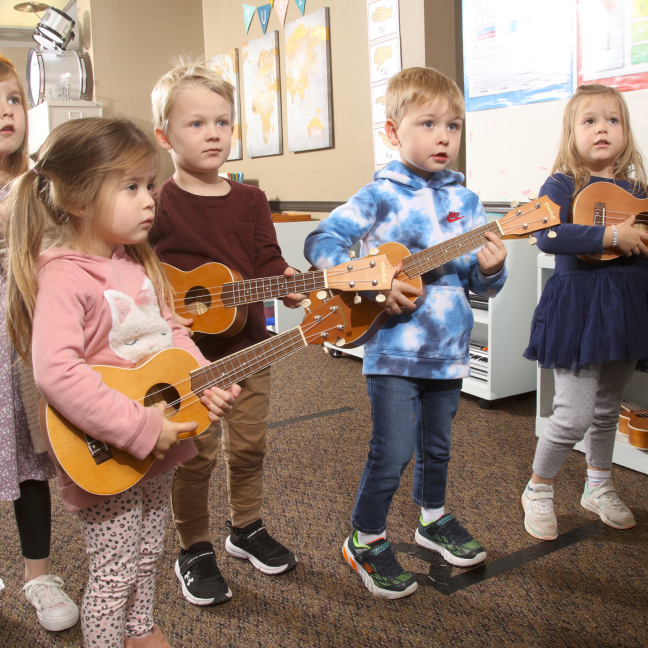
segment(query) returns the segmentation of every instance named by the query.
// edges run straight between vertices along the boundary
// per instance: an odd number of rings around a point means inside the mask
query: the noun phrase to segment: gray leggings
[[[616,431],[623,394],[637,363],[626,363],[616,360],[607,363],[586,365],[576,374],[568,369],[554,368],[555,392],[553,404],[553,415],[538,441],[533,466],[535,474],[545,479],[553,479],[576,443],[585,438],[587,464],[600,469],[611,468]]]

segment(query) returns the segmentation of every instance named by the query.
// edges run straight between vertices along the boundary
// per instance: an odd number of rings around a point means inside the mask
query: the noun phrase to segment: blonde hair
[[[446,101],[451,109],[455,111],[459,117],[464,118],[465,106],[463,95],[455,81],[436,69],[430,68],[413,67],[403,70],[390,79],[386,95],[386,116],[398,127],[405,114],[413,107],[431,101],[442,99]]]
[[[28,148],[28,118],[27,113],[28,107],[26,95],[19,76],[11,62],[5,57],[0,58],[0,81],[4,81],[8,78],[14,78],[18,86],[21,100],[21,108],[24,112],[25,118],[25,129],[23,141],[20,147],[8,156],[9,164],[9,172],[11,177],[15,177],[26,171],[29,165]]]
[[[210,70],[199,61],[181,62],[175,67],[159,79],[151,94],[154,128],[162,130],[164,134],[168,134],[168,119],[178,94],[183,90],[188,88],[201,87],[214,92],[222,97],[229,103],[232,116],[234,111],[234,87],[215,72]]]
[[[582,107],[583,103],[595,97],[615,99],[620,110],[624,137],[624,144],[613,164],[614,179],[625,179],[632,182],[636,191],[638,187],[646,191],[647,181],[646,171],[641,153],[636,146],[630,125],[630,119],[627,105],[621,93],[614,88],[599,84],[580,85],[566,105],[563,116],[563,128],[557,158],[552,169],[552,175],[558,172],[570,176],[574,179],[575,187],[574,194],[586,186],[590,179],[591,175],[578,154],[575,134],[576,118]]]
[[[54,230],[58,246],[71,242],[82,243],[97,236],[113,201],[118,184],[128,170],[157,157],[157,146],[130,121],[118,119],[89,118],[69,121],[54,129],[40,148],[34,168],[15,179],[7,199],[9,216],[5,224],[7,289],[6,325],[12,343],[23,360],[30,364],[31,336],[34,310],[36,302],[38,262],[46,226]],[[165,300],[171,303],[171,288],[152,248],[145,242],[125,246],[128,256],[142,266],[156,288],[160,307]],[[83,217],[71,216],[71,210],[83,210]]]

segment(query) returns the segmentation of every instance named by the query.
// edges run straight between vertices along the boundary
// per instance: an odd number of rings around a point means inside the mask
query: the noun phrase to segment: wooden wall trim
[[[321,213],[329,213],[346,202],[328,201],[293,201],[269,200],[270,208],[273,213],[292,212]],[[483,202],[484,207],[486,212],[505,214],[512,209],[509,202]]]

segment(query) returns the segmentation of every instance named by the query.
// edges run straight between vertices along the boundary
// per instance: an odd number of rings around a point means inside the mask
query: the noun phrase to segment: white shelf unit
[[[537,366],[537,386],[536,435],[539,436],[545,428],[553,411],[552,407],[555,390],[553,370],[543,369]],[[629,445],[626,437],[617,431],[613,459],[614,463],[648,475],[648,452]],[[636,371],[625,393],[624,398],[643,407],[648,407],[648,374]],[[537,261],[538,271],[537,294],[538,301],[547,280],[553,275],[555,264],[555,256],[539,253]],[[580,442],[574,448],[581,452],[585,452],[584,442]]]
[[[508,253],[506,261],[508,277],[503,288],[497,296],[489,300],[489,310],[472,309],[475,322],[470,341],[485,342],[489,353],[489,359],[486,380],[471,376],[464,379],[462,391],[482,399],[483,403],[510,396],[536,390],[536,373],[534,365],[521,355],[528,345],[531,322],[536,303],[536,294],[532,288],[536,272],[537,247],[529,245],[528,240],[504,240]]]

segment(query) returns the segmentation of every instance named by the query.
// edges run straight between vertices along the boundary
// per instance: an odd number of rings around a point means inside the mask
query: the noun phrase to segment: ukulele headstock
[[[521,206],[516,206],[504,216],[497,221],[502,233],[501,238],[505,239],[519,237],[528,236],[534,232],[555,227],[560,225],[560,207],[545,195]]]
[[[344,314],[342,298],[336,294],[316,309],[310,310],[310,300],[303,300],[302,305],[306,311],[306,315],[300,327],[307,343],[315,345],[328,342],[341,347],[344,343],[343,333],[348,326]]]
[[[353,258],[326,271],[328,288],[343,291],[378,291],[391,289],[396,271],[385,254],[377,254],[359,258]]]

